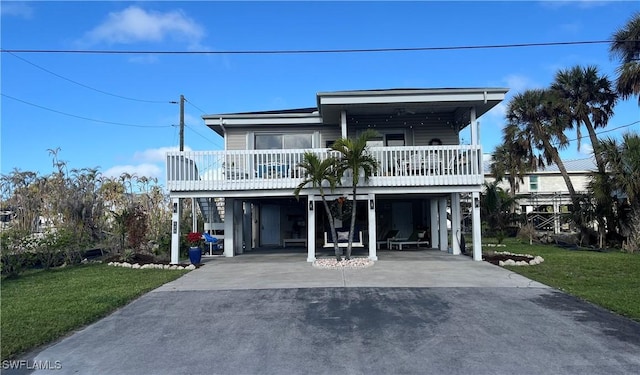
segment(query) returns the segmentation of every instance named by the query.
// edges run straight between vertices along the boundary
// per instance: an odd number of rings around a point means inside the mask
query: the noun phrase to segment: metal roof
[[[573,159],[563,160],[564,167],[566,168],[567,172],[578,173],[588,173],[597,170],[597,166],[594,157],[587,157],[589,158]],[[528,174],[559,173],[561,172],[556,164],[550,164],[545,167],[541,168],[535,171]],[[483,161],[485,174],[490,174],[490,168],[492,161],[491,157]]]

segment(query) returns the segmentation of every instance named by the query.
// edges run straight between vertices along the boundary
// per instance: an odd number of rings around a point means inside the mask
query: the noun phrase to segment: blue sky
[[[311,107],[316,105],[315,93],[323,91],[401,88],[510,87],[507,100],[522,90],[549,86],[558,70],[579,65],[594,65],[613,80],[617,63],[609,58],[608,43],[587,45],[433,51],[321,54],[142,54],[1,53],[1,171],[4,175],[15,168],[47,174],[53,170],[48,149],[60,149],[58,157],[71,168],[98,168],[104,174],[114,176],[127,172],[164,179],[163,152],[178,145],[179,106],[173,103],[185,95],[185,148],[195,150],[223,149],[223,140],[203,125],[202,114]],[[239,51],[442,47],[609,40],[615,30],[623,26],[640,7],[640,3],[631,1],[505,2],[260,2],[171,1],[155,2],[23,2],[1,1],[1,48],[9,50]],[[618,138],[624,131],[640,129],[640,115],[637,98],[619,102],[605,135]],[[504,118],[504,104],[480,118],[483,152],[490,153],[500,141]],[[579,154],[575,142],[562,155],[568,159],[587,157],[590,147],[586,138]]]

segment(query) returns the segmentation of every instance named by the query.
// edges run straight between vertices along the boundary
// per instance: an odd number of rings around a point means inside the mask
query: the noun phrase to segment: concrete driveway
[[[36,363],[58,363],[61,367],[55,374],[502,374],[632,374],[640,370],[640,324],[619,316],[496,266],[434,251],[381,253],[379,261],[371,268],[356,270],[318,270],[304,261],[305,254],[248,255],[210,260],[206,265],[148,294],[110,315],[32,356]],[[38,370],[38,374],[50,374],[52,370]]]

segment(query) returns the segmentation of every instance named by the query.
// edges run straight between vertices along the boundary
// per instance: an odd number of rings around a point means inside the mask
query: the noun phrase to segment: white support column
[[[315,231],[316,227],[315,218],[315,211],[316,207],[320,207],[314,202],[315,196],[313,195],[309,195],[307,205],[307,239],[308,253],[307,262],[313,262],[316,260],[315,253]]]
[[[196,232],[198,231],[197,222],[197,203],[195,199],[196,198],[191,198],[192,214],[192,232]]]
[[[554,230],[554,234],[559,234],[560,232],[560,222],[559,217],[560,211],[560,207],[557,201],[556,202],[554,198],[553,207],[553,212]]]
[[[451,232],[452,254],[457,255],[461,253],[460,245],[461,227],[460,194],[458,193],[451,193],[451,215],[452,219]]]
[[[181,203],[179,198],[172,198],[172,221],[171,244],[171,264],[175,264],[179,263],[180,241],[180,227]]]
[[[343,110],[341,112],[341,134],[342,138],[347,138],[347,125],[346,112],[347,111]]]
[[[480,201],[479,192],[472,192],[472,228],[473,256],[474,260],[478,261],[482,260],[481,230],[480,213]]]
[[[374,261],[378,260],[377,253],[376,232],[377,234],[376,212],[375,195],[369,195],[368,206],[368,235],[369,255],[369,259]]]
[[[474,145],[478,145],[479,143],[479,132],[476,116],[476,111],[475,107],[471,107],[470,110],[470,116],[471,138],[471,144]]]
[[[442,251],[448,251],[448,246],[447,213],[447,202],[446,198],[441,198],[438,200],[439,210],[439,249]]]
[[[431,248],[439,248],[439,228],[438,201],[432,198],[430,201],[430,219],[431,241]]]
[[[225,257],[234,257],[234,213],[234,206],[235,198],[225,198],[225,210],[224,233],[225,233],[224,240],[224,253]]]
[[[248,251],[252,250],[252,217],[251,202],[243,202],[243,242],[245,245],[244,251]]]
[[[234,203],[234,213],[233,217],[234,231],[233,233],[234,251],[235,254],[243,254],[242,242],[244,237],[243,234],[244,229],[243,228],[244,215],[243,210],[243,202],[237,198]]]

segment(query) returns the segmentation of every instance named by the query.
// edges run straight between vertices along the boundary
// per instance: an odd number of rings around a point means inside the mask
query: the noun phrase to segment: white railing
[[[171,191],[245,190],[266,189],[294,189],[304,178],[304,169],[299,166],[305,151],[317,153],[321,159],[337,153],[328,149],[294,149],[292,150],[253,150],[168,152],[167,157],[167,187]],[[481,168],[482,153],[480,146],[462,145],[458,146],[421,146],[373,147],[368,150],[379,162],[379,167],[369,182],[369,186],[422,186],[445,185],[480,185],[483,181],[483,172]],[[346,184],[351,179],[345,179]]]

